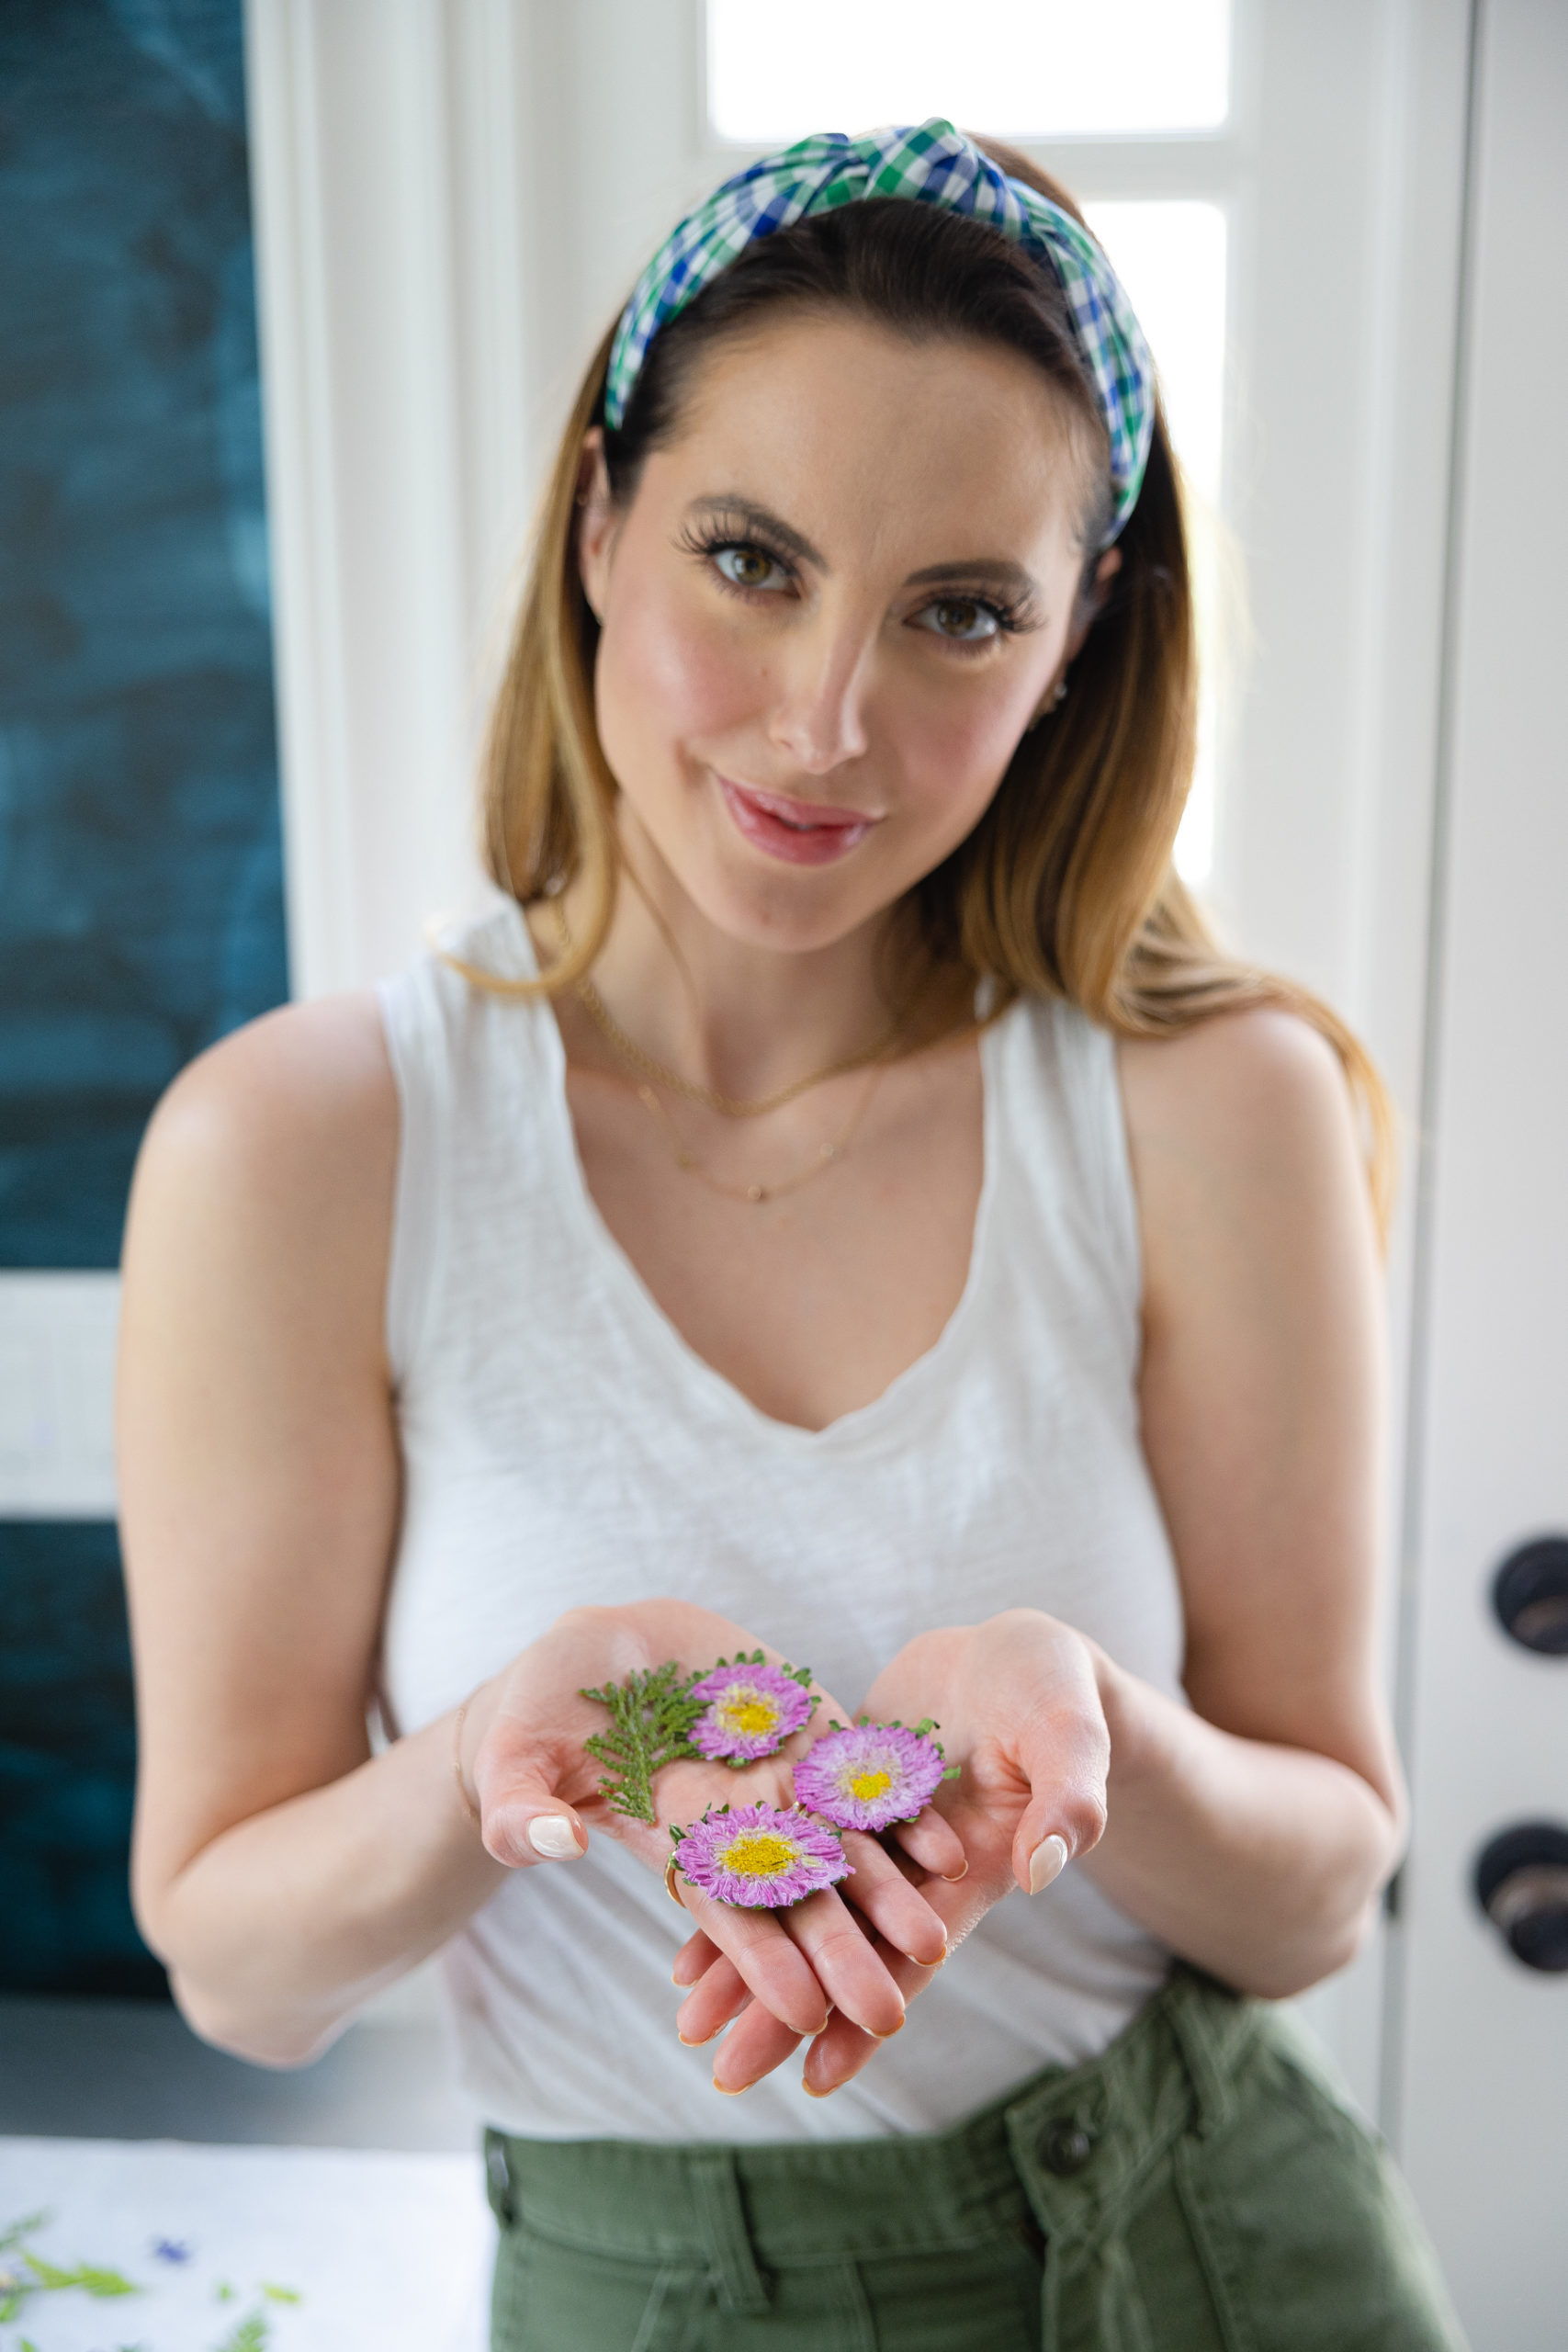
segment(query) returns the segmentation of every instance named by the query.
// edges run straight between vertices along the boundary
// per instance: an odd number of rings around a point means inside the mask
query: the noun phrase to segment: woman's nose
[[[820,775],[863,755],[867,746],[865,707],[872,647],[864,629],[827,629],[804,631],[786,654],[784,670],[769,724],[770,738],[803,772]]]

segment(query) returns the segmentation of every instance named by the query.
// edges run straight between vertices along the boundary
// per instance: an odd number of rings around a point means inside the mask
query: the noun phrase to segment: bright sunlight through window
[[[707,87],[709,121],[718,138],[743,145],[773,145],[810,132],[944,116],[964,126],[1025,139],[1212,131],[1225,121],[1229,96],[1230,0],[1116,0],[1116,6],[1084,6],[1084,0],[992,0],[976,15],[954,7],[952,0],[794,0],[785,17],[750,0],[707,0]]]
[[[1226,219],[1218,205],[1179,200],[1089,203],[1085,213],[1125,287],[1156,361],[1171,435],[1190,493],[1190,543],[1203,680],[1195,775],[1176,849],[1177,866],[1188,881],[1201,885],[1213,870],[1216,808],[1217,683],[1224,652],[1221,633],[1224,542],[1220,518],[1225,349]]]

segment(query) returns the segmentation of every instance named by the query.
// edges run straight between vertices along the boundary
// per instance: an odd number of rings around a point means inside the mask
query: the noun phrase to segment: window
[[[951,0],[793,0],[784,40],[776,17],[751,0],[709,0],[707,17],[708,115],[717,137],[741,145],[769,146],[815,129],[920,120],[934,113],[1016,140],[1215,130],[1226,119],[1229,97],[1229,0],[1119,0],[1116,7],[1085,8],[1081,0],[988,0],[982,40]]]

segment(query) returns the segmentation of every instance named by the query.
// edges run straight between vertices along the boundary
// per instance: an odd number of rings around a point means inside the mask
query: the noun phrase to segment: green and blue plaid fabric
[[[1118,535],[1137,500],[1148,451],[1154,414],[1154,366],[1132,307],[1098,243],[1072,216],[1002,171],[950,122],[935,118],[919,126],[885,129],[852,139],[840,132],[813,135],[730,178],[675,227],[644,271],[619,322],[610,357],[604,403],[605,424],[618,430],[652,337],[751,243],[809,215],[865,198],[902,198],[933,203],[988,223],[1047,264],[1064,288],[1081,352],[1108,427],[1114,510],[1106,545]]]

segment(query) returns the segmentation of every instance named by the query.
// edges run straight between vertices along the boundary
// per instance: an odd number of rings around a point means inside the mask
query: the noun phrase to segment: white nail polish
[[[581,1850],[572,1824],[564,1815],[536,1815],[529,1824],[527,1831],[528,1842],[539,1855],[551,1859],[574,1859],[579,1857]]]
[[[1038,1894],[1052,1883],[1065,1867],[1069,1858],[1065,1840],[1058,1835],[1053,1834],[1042,1841],[1030,1857],[1029,1871],[1029,1887],[1031,1894]]]

